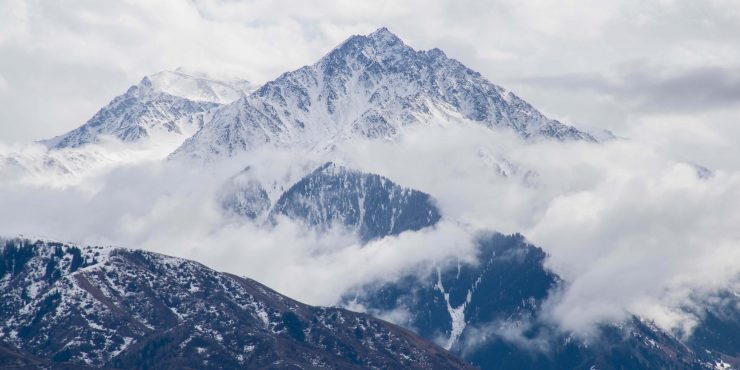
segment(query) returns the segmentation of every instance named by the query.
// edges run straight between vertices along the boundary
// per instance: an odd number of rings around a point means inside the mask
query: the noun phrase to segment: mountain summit
[[[417,51],[405,44],[385,27],[365,36],[352,36],[314,64],[282,75],[247,96],[217,110],[209,123],[174,152],[172,157],[193,157],[210,160],[220,156],[231,156],[268,144],[293,147],[298,145],[308,147],[327,145],[339,140],[355,137],[388,139],[400,134],[409,125],[464,119],[476,122],[492,129],[511,129],[523,138],[551,138],[561,140],[576,140],[597,141],[591,135],[546,117],[529,104],[512,93],[490,82],[479,73],[448,57],[441,50]]]
[[[251,87],[247,81],[223,81],[211,79],[206,76],[198,76],[186,73],[179,69],[175,71],[162,71],[143,78],[140,83],[131,87],[123,94],[113,99],[109,104],[98,111],[91,119],[81,126],[65,134],[43,141],[44,144],[53,149],[72,148],[100,141],[102,136],[109,136],[124,142],[135,142],[154,134],[161,133],[172,136],[189,136],[201,127],[203,119],[202,114],[223,104],[230,103],[247,94]]]

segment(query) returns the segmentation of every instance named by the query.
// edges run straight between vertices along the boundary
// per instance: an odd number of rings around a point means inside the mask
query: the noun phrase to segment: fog
[[[382,279],[386,281],[454,256],[474,263],[474,236],[480,231],[519,232],[550,255],[546,265],[568,281],[565,289],[545,304],[545,316],[567,331],[589,334],[596,324],[621,320],[633,313],[654,321],[663,328],[690,333],[696,315],[684,309],[737,282],[740,271],[740,229],[740,171],[721,162],[696,164],[674,156],[672,148],[657,146],[639,137],[613,140],[602,144],[544,141],[526,143],[512,134],[492,131],[467,121],[416,126],[393,141],[352,141],[338,146],[333,152],[295,152],[267,148],[212,166],[200,167],[163,159],[134,161],[83,177],[85,181],[59,186],[51,176],[47,182],[4,181],[0,186],[0,234],[7,236],[21,234],[74,242],[138,248],[194,259],[213,268],[253,278],[287,295],[311,304],[334,305],[346,290]],[[351,233],[339,227],[321,235],[285,218],[275,225],[257,224],[235,217],[221,209],[219,193],[229,178],[247,166],[265,183],[277,182],[285,188],[327,159],[364,171],[383,174],[399,184],[431,193],[443,213],[443,220],[435,227],[375,241],[363,246]],[[696,148],[717,137],[732,138],[733,132],[721,125],[703,127],[713,133],[692,138]],[[682,133],[646,124],[652,134],[658,133],[666,139]]]

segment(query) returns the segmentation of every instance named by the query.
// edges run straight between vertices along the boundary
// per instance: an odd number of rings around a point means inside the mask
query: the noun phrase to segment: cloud
[[[690,331],[697,312],[684,309],[735,283],[740,275],[737,225],[740,221],[740,168],[724,166],[726,159],[704,163],[706,170],[638,138],[597,144],[572,142],[524,143],[512,133],[494,132],[472,122],[454,120],[410,128],[396,141],[352,141],[328,155],[267,149],[204,170],[171,162],[142,161],[90,176],[84,184],[96,184],[92,189],[76,186],[60,187],[12,182],[0,184],[0,201],[9,212],[0,213],[0,235],[23,233],[65,240],[143,248],[197,260],[215,268],[252,277],[288,295],[315,304],[333,304],[346,289],[399,276],[450,257],[474,255],[473,236],[480,230],[520,232],[551,255],[546,264],[568,282],[567,288],[547,302],[545,315],[569,332],[589,333],[597,323],[620,321],[634,312],[666,328]],[[383,174],[399,184],[431,193],[447,220],[434,228],[376,241],[363,246],[343,229],[320,235],[284,219],[275,228],[258,226],[222,213],[217,197],[226,179],[249,165],[261,180],[285,187],[327,158],[365,171]],[[728,136],[720,128],[707,124],[700,127],[713,135],[691,135],[692,145],[709,151],[714,138]],[[683,134],[668,126],[656,125],[650,132],[672,143]]]
[[[493,341],[499,340],[503,340],[531,353],[533,355],[539,355],[543,353],[547,353],[552,350],[553,339],[557,337],[545,328],[538,328],[537,335],[532,338],[531,333],[533,327],[532,323],[527,320],[513,322],[509,321],[496,321],[479,326],[470,326],[466,327],[466,334],[459,346],[461,347],[463,356],[473,353],[481,347]]]
[[[597,323],[621,321],[634,312],[654,321],[665,328],[689,331],[696,316],[682,308],[695,298],[726,287],[740,278],[740,269],[735,262],[740,258],[740,234],[735,226],[740,220],[740,215],[735,206],[740,200],[740,173],[737,168],[716,170],[709,175],[694,164],[656,149],[649,143],[634,140],[617,140],[603,144],[549,142],[522,146],[514,138],[462,126],[437,130],[432,127],[410,132],[399,144],[373,143],[363,146],[354,144],[352,160],[362,168],[386,174],[397,182],[414,186],[430,193],[438,199],[444,215],[477,229],[491,228],[508,233],[520,232],[551,255],[547,265],[569,282],[566,290],[548,303],[546,313],[566,330],[588,334]],[[719,134],[710,123],[701,127],[714,135],[694,135],[694,145],[711,151],[705,140]],[[670,126],[654,132],[670,142],[675,135]],[[508,176],[501,176],[501,165],[511,169]],[[481,158],[481,151],[494,154]]]
[[[135,247],[196,260],[217,269],[253,278],[285,294],[308,303],[328,305],[338,302],[341,295],[350,288],[372,281],[391,280],[410,270],[453,256],[474,256],[473,232],[454,222],[442,222],[431,228],[374,241],[364,244],[348,231],[338,228],[319,234],[283,217],[275,226],[258,224],[234,217],[220,209],[219,193],[226,179],[246,165],[253,166],[260,177],[281,176],[303,156],[298,153],[269,152],[265,153],[251,153],[249,163],[239,160],[209,169],[195,168],[175,162],[157,162],[141,157],[137,163],[125,163],[109,171],[84,174],[85,181],[65,186],[56,186],[56,174],[48,173],[47,183],[7,181],[0,183],[0,201],[5,211],[0,214],[0,235],[12,236],[20,234],[88,244]],[[270,163],[270,168],[256,168],[257,163]]]
[[[740,101],[740,73],[738,67],[700,67],[667,74],[658,68],[640,66],[621,71],[615,76],[580,74],[575,73],[556,76],[529,77],[521,79],[522,83],[559,90],[582,90],[612,97],[623,105],[625,109],[630,109],[634,112],[661,113],[703,112],[726,108],[735,108]]]

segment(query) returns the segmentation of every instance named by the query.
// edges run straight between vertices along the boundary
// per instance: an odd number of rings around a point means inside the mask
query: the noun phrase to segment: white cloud
[[[472,256],[471,236],[478,230],[496,230],[507,233],[520,232],[551,255],[548,265],[568,281],[567,289],[547,303],[547,315],[567,329],[587,334],[595,323],[623,320],[629,312],[640,314],[667,328],[691,328],[693,316],[681,310],[690,303],[736,281],[740,272],[740,234],[736,226],[740,221],[740,167],[725,167],[726,158],[703,163],[714,171],[710,176],[700,177],[698,167],[640,137],[601,144],[546,142],[525,145],[513,134],[493,132],[473,123],[460,122],[456,124],[426,125],[409,130],[396,142],[353,142],[341,147],[331,157],[355,168],[386,175],[398,183],[426,191],[435,197],[447,221],[433,229],[389,238],[363,246],[342,230],[319,236],[285,219],[273,229],[235,220],[220,211],[216,195],[226,178],[248,165],[260,176],[279,180],[285,171],[292,171],[292,179],[326,158],[311,154],[264,150],[208,170],[151,162],[129,165],[94,176],[84,182],[98,185],[94,188],[32,186],[10,182],[0,185],[0,201],[9,212],[0,213],[0,235],[24,233],[66,240],[138,247],[198,260],[217,269],[251,277],[298,299],[317,304],[332,304],[347,288],[381,279],[390,279],[453,255]],[[706,135],[688,135],[672,127],[649,123],[652,135],[668,142],[685,141],[684,145],[709,151],[719,138],[734,134],[731,129],[705,124]],[[729,154],[735,158],[740,154],[736,147]]]
[[[253,278],[291,297],[315,304],[329,305],[337,302],[343,292],[365,282],[393,279],[410,270],[453,256],[464,258],[474,254],[472,231],[454,222],[442,222],[433,228],[374,241],[363,245],[353,235],[339,228],[325,234],[317,234],[290,220],[282,219],[275,225],[256,225],[245,220],[235,219],[221,210],[217,195],[225,179],[244,165],[242,161],[207,170],[170,163],[157,163],[142,159],[136,164],[123,165],[116,169],[94,175],[86,174],[86,181],[78,186],[55,187],[56,175],[51,174],[47,184],[8,182],[0,183],[0,201],[9,212],[0,212],[0,235],[10,236],[19,234],[92,244],[105,244],[140,248],[197,260],[217,269]],[[269,163],[271,167],[285,168],[297,162],[296,157],[281,152],[250,156],[254,163]],[[98,184],[90,190],[89,182]]]
[[[701,177],[697,166],[672,152],[652,144],[648,136],[596,145],[584,143],[540,143],[536,145],[518,145],[516,138],[487,133],[482,129],[447,129],[440,131],[429,127],[411,132],[399,144],[373,143],[366,146],[352,145],[351,161],[366,169],[386,174],[402,184],[408,184],[429,192],[438,199],[444,214],[477,229],[490,228],[509,233],[519,232],[552,255],[547,264],[569,282],[568,289],[549,303],[549,315],[569,331],[589,332],[594,323],[623,320],[629,312],[640,314],[668,328],[689,328],[694,317],[681,311],[691,299],[728,286],[740,277],[740,234],[736,226],[740,220],[736,204],[740,203],[740,172],[737,167],[726,168],[726,158],[702,163],[715,170],[709,177]],[[737,133],[708,124],[701,125],[704,135],[688,135],[670,125],[651,125],[651,134],[666,142],[677,142],[680,137],[684,146],[712,151],[718,139],[736,137]],[[508,179],[497,175],[496,158],[508,160],[516,170]],[[480,160],[481,147],[493,155],[493,165]],[[734,158],[738,154],[735,148],[723,154]]]

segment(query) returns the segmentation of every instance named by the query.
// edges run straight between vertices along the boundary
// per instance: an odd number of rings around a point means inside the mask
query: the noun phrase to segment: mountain
[[[120,165],[144,161],[156,161],[164,158],[207,122],[211,110],[233,101],[247,94],[253,87],[246,81],[220,81],[178,70],[161,72],[146,77],[139,83],[101,109],[86,123],[74,130],[51,139],[28,145],[0,148],[0,183],[18,183],[62,187],[84,183],[87,176],[101,173]],[[115,141],[122,141],[127,145],[121,145]]]
[[[238,215],[255,220],[265,219],[274,222],[281,215],[300,221],[314,230],[325,231],[337,224],[355,232],[361,240],[366,242],[370,240],[411,230],[415,231],[435,224],[442,218],[430,195],[420,191],[400,186],[389,179],[376,174],[367,173],[345,167],[331,162],[327,162],[305,176],[279,195],[273,204],[267,189],[255,177],[249,177],[249,168],[231,179],[224,188],[222,198],[222,207]]]
[[[102,369],[79,364],[56,362],[51,361],[47,359],[42,359],[28,353],[20,351],[13,346],[0,341],[0,369],[27,370],[81,370]]]
[[[694,313],[701,319],[686,343],[697,352],[707,352],[719,357],[726,364],[740,370],[740,293],[732,290],[725,290],[720,292],[708,302],[704,302],[703,307],[699,311]]]
[[[358,369],[363,368],[465,369],[472,368],[440,348],[399,327],[371,317],[341,309],[308,306],[289,299],[252,280],[214,271],[194,262],[143,251],[100,247],[81,247],[55,242],[12,239],[4,241],[0,247],[0,322],[4,323],[0,331],[0,363],[54,362],[59,369],[65,364],[99,367],[150,369],[197,368],[201,369],[246,368]]]
[[[199,129],[206,118],[206,112],[223,104],[233,102],[249,92],[251,85],[246,81],[220,81],[201,76],[190,75],[180,71],[163,71],[144,78],[140,83],[129,88],[124,94],[117,97],[99,111],[87,122],[75,130],[42,142],[51,149],[73,148],[96,142],[104,135],[113,137],[124,142],[135,142],[158,133],[179,136],[183,140]]]
[[[221,156],[232,156],[268,144],[292,147],[330,146],[334,141],[354,137],[390,139],[401,133],[409,125],[436,121],[448,122],[454,119],[467,119],[491,128],[509,128],[524,138],[552,138],[560,140],[576,140],[597,141],[592,135],[546,117],[529,104],[512,93],[490,82],[478,73],[445,55],[441,50],[417,51],[406,45],[385,27],[365,36],[352,36],[314,64],[285,74],[267,83],[251,94],[217,110],[205,128],[186,141],[171,157],[191,157],[212,161]]]
[[[388,179],[379,175],[360,172],[330,162],[321,166],[294,185],[281,195],[271,212],[271,216],[282,215],[301,220],[312,227],[324,230],[335,224],[339,224],[357,232],[361,240],[365,241],[389,235],[396,235],[409,230],[416,230],[433,225],[440,219],[440,212],[433,204],[431,198],[428,194],[412,189],[402,187]]]
[[[595,338],[583,340],[558,330],[551,322],[541,316],[542,302],[565,283],[555,274],[544,267],[545,252],[526,242],[521,235],[508,236],[494,233],[479,237],[478,265],[452,260],[432,268],[429,274],[411,274],[392,282],[368,285],[346,295],[344,301],[347,306],[364,308],[368,313],[383,317],[390,313],[405,318],[397,323],[412,329],[423,337],[435,341],[482,369],[704,369],[733,364],[740,349],[733,341],[738,336],[730,331],[737,327],[738,306],[725,310],[725,320],[705,330],[707,319],[702,322],[694,335],[685,342],[636,316],[625,322],[601,325]],[[697,334],[705,343],[697,344]]]

